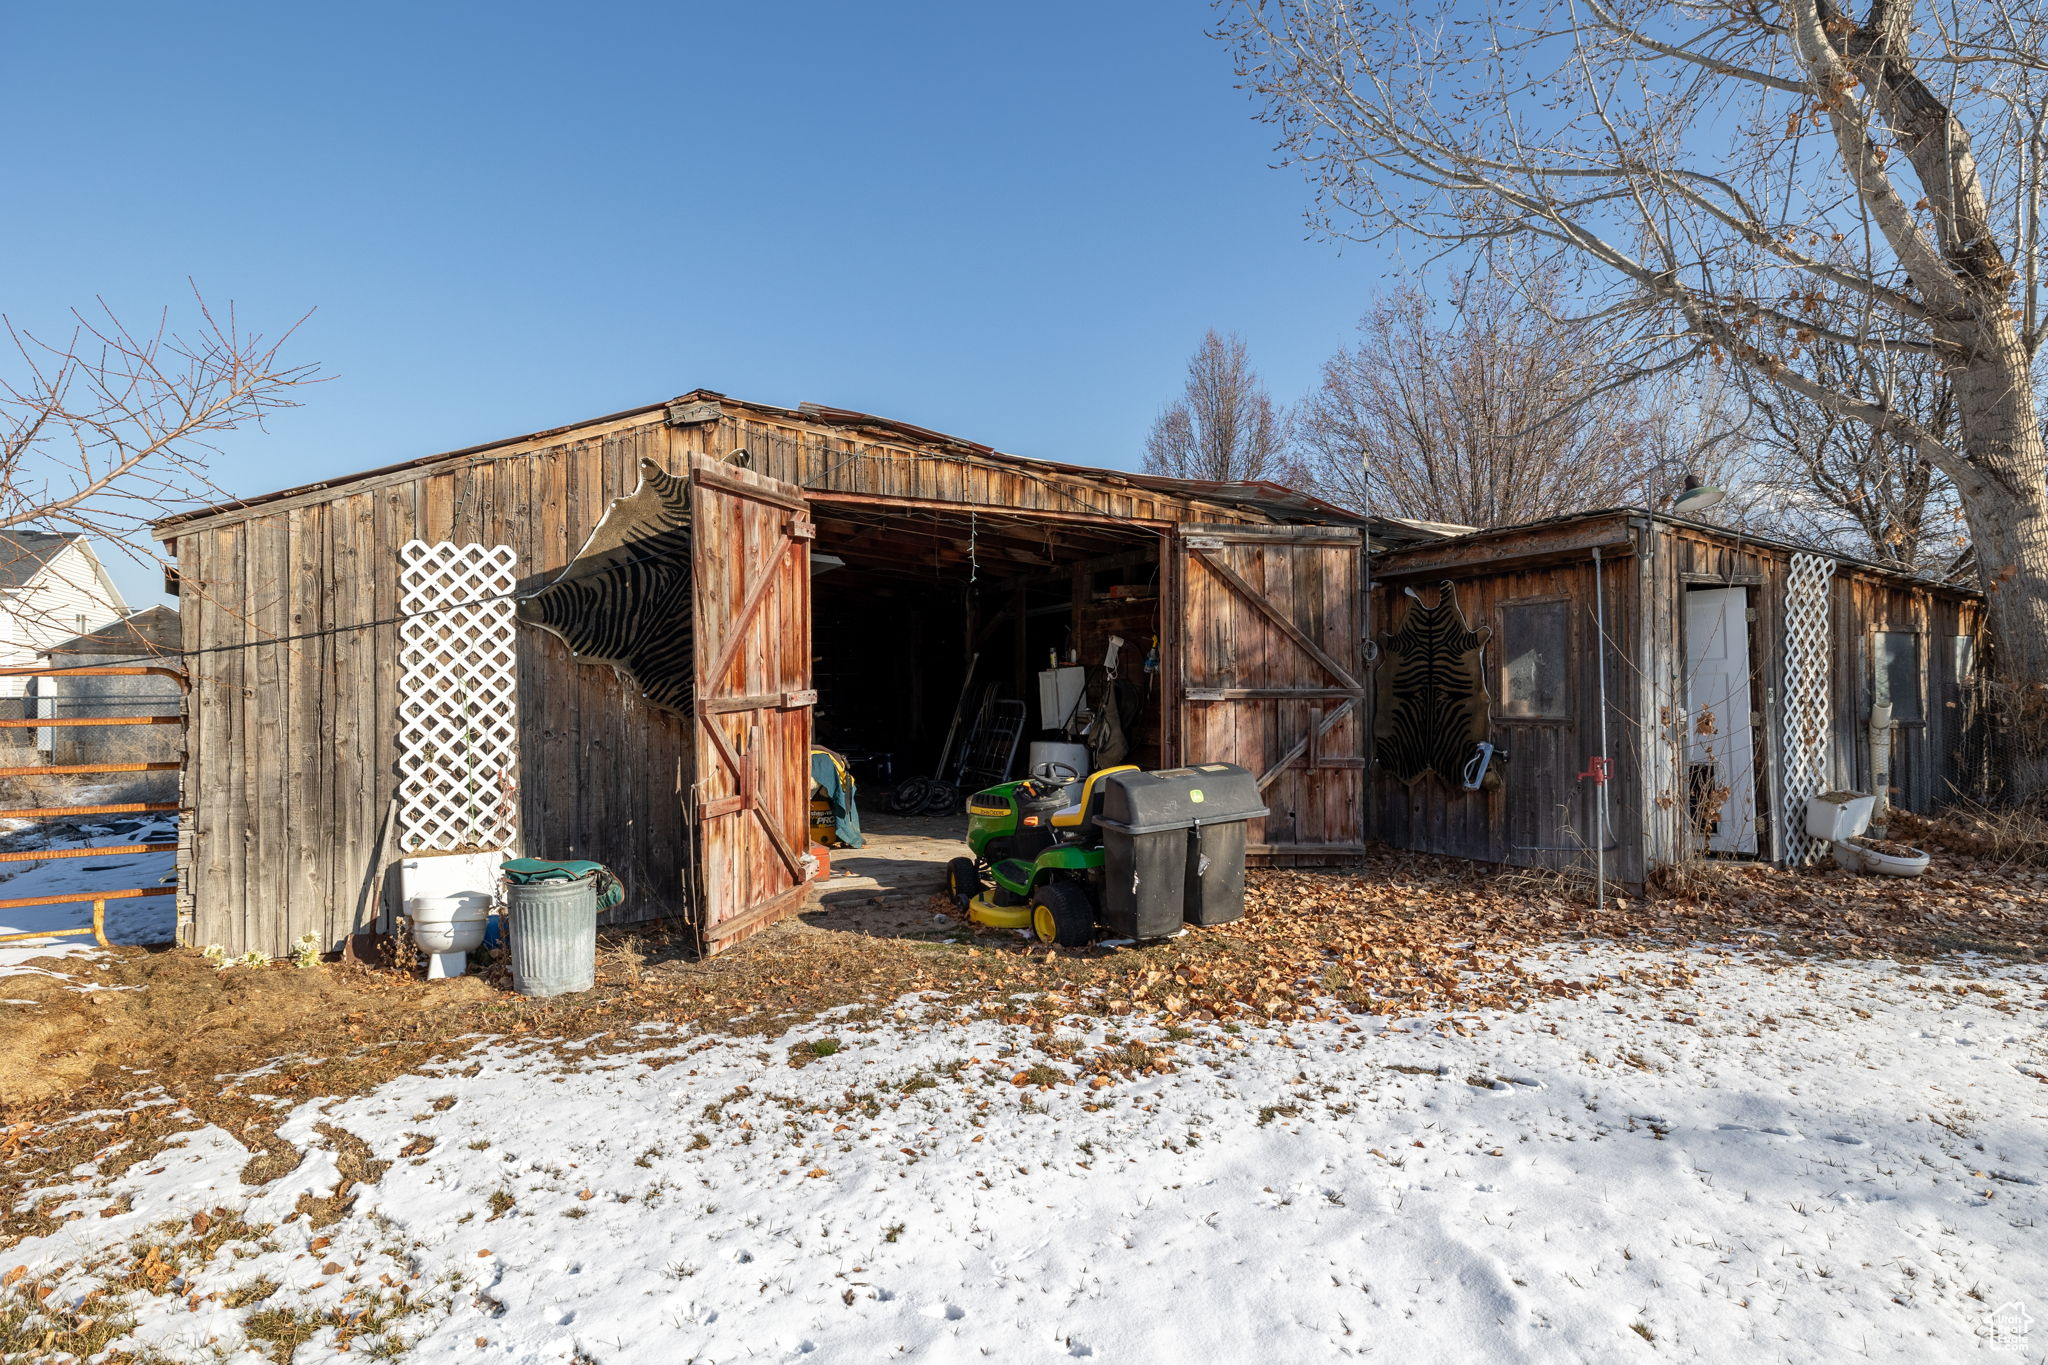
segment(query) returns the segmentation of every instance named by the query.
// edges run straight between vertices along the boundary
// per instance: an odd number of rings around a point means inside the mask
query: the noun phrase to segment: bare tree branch
[[[167,309],[148,330],[131,329],[101,300],[92,312],[74,311],[64,331],[52,337],[0,316],[16,364],[0,368],[0,533],[29,529],[84,532],[143,561],[156,559],[141,533],[151,522],[198,499],[220,495],[206,473],[220,436],[261,424],[268,414],[298,405],[296,390],[319,380],[314,366],[287,363],[280,356],[297,325],[273,340],[243,329],[231,304],[224,313],[213,310],[195,289],[190,325],[175,331]]]

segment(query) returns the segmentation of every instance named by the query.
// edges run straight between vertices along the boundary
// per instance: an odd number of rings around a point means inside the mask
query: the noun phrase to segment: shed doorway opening
[[[1144,524],[951,508],[813,493],[809,498],[817,536],[811,546],[813,743],[842,758],[855,781],[861,845],[830,848],[831,875],[818,884],[818,902],[828,911],[891,903],[892,915],[861,917],[879,932],[933,928],[920,898],[944,888],[947,861],[967,854],[962,798],[977,788],[1028,774],[1033,744],[1090,744],[1095,719],[1114,706],[1124,752],[1113,761],[1161,767],[1162,737],[1158,658],[1161,584],[1160,531]],[[819,832],[831,823],[829,813],[813,805]]]

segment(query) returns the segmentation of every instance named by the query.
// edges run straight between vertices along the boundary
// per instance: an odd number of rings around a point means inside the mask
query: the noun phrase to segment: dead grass
[[[857,911],[835,911],[781,924],[712,960],[698,961],[648,927],[605,937],[596,989],[573,997],[525,1000],[485,976],[438,983],[356,966],[216,970],[193,951],[115,950],[104,970],[64,960],[52,965],[113,988],[83,992],[59,977],[10,976],[4,993],[32,1003],[0,1005],[0,1246],[81,1213],[37,1191],[68,1183],[71,1167],[93,1160],[104,1175],[150,1160],[175,1135],[212,1123],[251,1148],[243,1179],[260,1186],[294,1169],[304,1153],[275,1132],[288,1112],[311,1098],[357,1094],[435,1058],[460,1057],[480,1036],[511,1041],[592,1039],[590,1052],[645,1048],[647,1023],[774,1036],[836,1008],[840,1031],[883,1022],[897,999],[916,991],[944,1011],[1026,1025],[1057,1050],[1062,1017],[1135,1015],[1170,1031],[1205,1021],[1289,1022],[1329,1008],[1384,1016],[1513,1007],[1598,987],[1522,963],[1558,945],[1599,938],[1648,947],[1706,940],[1746,942],[1792,951],[1921,958],[1968,949],[2016,960],[2041,961],[2048,941],[2048,869],[1970,852],[1979,834],[1964,826],[1914,824],[1899,817],[1894,833],[1937,854],[1935,868],[1915,881],[1723,864],[1677,896],[1618,898],[1603,917],[1563,882],[1451,860],[1378,852],[1352,872],[1255,871],[1245,920],[1136,950],[1056,950],[958,924],[959,943],[877,935]],[[383,1166],[331,1134],[344,1185],[304,1210],[318,1219],[338,1218]],[[1107,1064],[1117,1071],[1167,1063],[1147,1047]],[[111,1131],[79,1118],[94,1109],[122,1115]],[[812,1063],[831,1065],[829,1052],[803,1044]]]
[[[1903,813],[1893,813],[1889,826],[1901,838],[1965,859],[1985,861],[2004,868],[2048,866],[2048,818],[2038,806],[2000,807],[1964,802],[1932,820]]]
[[[296,1300],[278,1280],[262,1276],[207,1290],[206,1279],[218,1285],[243,1258],[277,1250],[274,1227],[250,1225],[226,1209],[160,1225],[85,1262],[54,1267],[35,1277],[20,1265],[0,1276],[0,1362],[59,1360],[111,1365],[164,1365],[193,1358],[112,1347],[134,1324],[141,1304],[152,1298],[194,1309],[207,1300],[237,1313],[246,1347],[281,1365],[288,1365],[298,1348],[331,1328],[337,1349],[373,1360],[400,1359],[413,1343],[407,1331],[416,1319],[445,1314],[453,1280],[433,1287],[382,1276],[378,1284],[356,1283],[339,1303],[315,1307]],[[203,1359],[218,1360],[241,1356],[238,1342],[215,1338]],[[307,1245],[316,1254],[329,1243],[318,1237]],[[328,1276],[344,1273],[340,1263],[323,1266]],[[95,1286],[74,1301],[80,1283]],[[57,1291],[59,1280],[72,1287]]]
[[[56,1296],[52,1286],[32,1280],[24,1280],[0,1290],[0,1361],[47,1361],[68,1358],[80,1361],[97,1358],[137,1365],[154,1364],[161,1357],[123,1354],[104,1356],[110,1344],[130,1332],[135,1324],[131,1314],[111,1309],[96,1298],[73,1307]]]

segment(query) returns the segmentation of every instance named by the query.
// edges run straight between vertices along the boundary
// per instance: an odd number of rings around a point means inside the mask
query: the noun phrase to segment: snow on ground
[[[0,899],[18,899],[111,889],[164,885],[174,872],[175,853],[165,852],[0,863]],[[9,842],[18,850],[129,846],[141,843],[174,841],[178,835],[175,817],[140,817],[71,826],[67,833],[39,840],[17,838]],[[174,897],[165,896],[109,901],[105,921],[108,941],[118,944],[155,944],[173,941],[175,925]],[[91,924],[91,901],[0,909],[0,933],[79,928]],[[0,975],[42,969],[23,965],[33,959],[75,955],[98,951],[90,936],[40,939],[0,944]]]
[[[1037,1052],[1027,1032],[911,1007],[878,1024],[830,1019],[775,1041],[649,1033],[644,1051],[602,1056],[547,1043],[484,1043],[475,1056],[352,1099],[303,1105],[283,1132],[310,1152],[299,1169],[259,1192],[239,1182],[249,1151],[217,1128],[108,1184],[80,1171],[77,1220],[7,1255],[39,1274],[93,1256],[163,1220],[223,1207],[277,1231],[229,1249],[142,1310],[135,1336],[178,1360],[252,1360],[225,1297],[262,1276],[280,1285],[267,1307],[389,1303],[401,1283],[431,1308],[398,1324],[418,1361],[1060,1360],[1120,1362],[1602,1360],[2041,1360],[2048,1351],[2047,972],[1698,955],[1699,985],[1665,992],[1624,986],[1515,1013],[1394,1025],[1359,1021],[1143,1037],[1172,1050],[1173,1071],[1041,1089],[1012,1078],[1043,1064],[1078,1078],[1105,1069],[1103,1024],[1076,1020],[1076,1055]],[[344,1221],[316,1232],[293,1215],[301,1195],[324,1196],[363,1156],[393,1162]],[[328,1326],[294,1360],[340,1360]],[[1594,949],[1588,973],[1646,960]]]

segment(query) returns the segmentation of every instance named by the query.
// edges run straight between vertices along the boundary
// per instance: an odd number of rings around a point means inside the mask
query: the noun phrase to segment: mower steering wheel
[[[1040,762],[1033,770],[1033,777],[1048,781],[1060,786],[1065,786],[1080,779],[1081,775],[1070,765],[1054,760]]]

